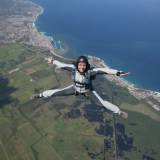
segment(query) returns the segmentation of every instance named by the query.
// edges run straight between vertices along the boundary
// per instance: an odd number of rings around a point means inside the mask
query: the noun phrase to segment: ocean
[[[44,13],[40,16],[36,22],[37,29],[42,32],[46,32],[47,35],[52,36],[56,41],[60,41],[69,48],[68,53],[74,57],[85,54],[88,55],[96,56],[103,59],[109,67],[131,72],[131,74],[125,79],[137,86],[146,89],[160,91],[160,19],[160,0],[136,0],[132,1],[128,0],[34,0],[34,2],[40,5],[44,8]]]

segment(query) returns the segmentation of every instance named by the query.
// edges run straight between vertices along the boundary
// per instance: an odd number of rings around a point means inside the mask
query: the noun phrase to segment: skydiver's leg
[[[54,96],[52,95],[63,95],[64,92],[63,91],[69,90],[74,88],[74,85],[69,85],[71,86],[68,86],[64,88],[58,89],[48,90],[41,93],[41,96],[46,98],[49,97]],[[62,94],[60,94],[60,93],[61,93]]]
[[[119,107],[107,101],[102,99],[98,93],[94,90],[92,92],[94,95],[104,107],[108,110],[112,112],[120,115],[124,118],[126,119],[128,116],[128,114],[127,113],[120,110]]]
[[[120,111],[120,109],[118,108],[119,107],[109,102],[102,99],[98,93],[94,90],[92,92],[99,101],[104,107],[112,112],[117,113],[121,112]]]
[[[32,99],[37,98],[45,97],[46,98],[56,95],[63,95],[64,93],[63,92],[67,90],[68,91],[69,91],[73,92],[68,94],[72,95],[70,94],[75,94],[74,89],[74,85],[73,84],[64,88],[58,89],[47,90],[39,94],[37,94],[33,95]]]

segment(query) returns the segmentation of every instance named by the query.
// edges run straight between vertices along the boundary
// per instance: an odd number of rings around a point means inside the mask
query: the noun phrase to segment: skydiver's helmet
[[[76,64],[76,68],[79,72],[78,68],[78,64],[81,62],[86,64],[86,68],[84,72],[84,73],[88,71],[90,69],[90,65],[86,56],[80,56],[77,60],[75,66]]]

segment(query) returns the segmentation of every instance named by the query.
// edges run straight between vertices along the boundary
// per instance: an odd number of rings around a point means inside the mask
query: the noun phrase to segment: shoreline
[[[155,91],[151,90],[144,89],[136,87],[136,85],[122,78],[116,76],[110,75],[106,75],[105,78],[110,81],[115,83],[117,85],[128,89],[129,93],[139,100],[145,100],[147,104],[148,104],[155,110],[159,112],[160,110],[160,92]],[[97,57],[93,56],[87,56],[90,58],[91,64],[92,62],[95,66],[100,67],[102,67],[111,68],[104,62],[105,61]],[[156,101],[158,102],[156,103],[152,102],[155,100]],[[153,100],[151,99],[155,99]]]
[[[54,39],[52,36],[46,35],[46,32],[42,31],[44,32],[38,31],[38,29],[36,25],[36,21],[38,20],[39,16],[43,14],[44,12],[44,11],[43,7],[38,4],[37,4],[32,1],[31,1],[32,3],[38,5],[36,6],[40,8],[40,12],[38,13],[37,14],[34,19],[32,26],[34,31],[35,29],[35,33],[36,31],[38,35],[39,33],[39,37],[40,35],[42,39],[46,42],[45,44],[43,43],[38,44],[37,46],[42,47],[49,49],[50,52],[55,56],[59,58],[62,58],[64,60],[71,60],[68,58],[66,58],[56,53],[55,54],[55,50],[52,43]],[[45,45],[46,44],[48,45]]]
[[[148,104],[154,109],[157,111],[160,111],[160,92],[151,90],[144,89],[136,87],[136,85],[122,78],[120,78],[116,76],[106,75],[108,76],[105,76],[107,80],[114,82],[115,82],[115,84],[128,89],[129,93],[139,100],[146,100],[147,104]],[[36,26],[36,22],[40,15],[41,15],[45,12],[44,11],[43,7],[38,4],[35,3],[31,1],[30,2],[37,6],[40,10],[35,16],[33,20],[32,27],[33,31],[37,36],[38,37],[34,39],[34,43],[31,45],[33,45],[46,48],[49,49],[50,53],[51,53],[55,56],[60,58],[64,60],[71,60],[71,59],[63,57],[63,56],[57,54],[54,49],[51,38],[51,36],[48,36],[43,32],[38,31],[37,27]],[[98,67],[105,67],[109,68],[109,66],[101,59],[97,57],[88,55],[88,57],[91,63]],[[34,37],[34,34],[33,35]]]

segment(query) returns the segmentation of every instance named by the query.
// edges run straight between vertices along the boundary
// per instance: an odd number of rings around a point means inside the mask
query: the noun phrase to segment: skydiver
[[[73,74],[73,82],[75,83],[64,88],[59,89],[55,89],[47,90],[39,94],[34,94],[32,97],[32,99],[37,98],[43,98],[41,97],[47,98],[57,94],[66,90],[72,90],[76,96],[79,95],[83,95],[87,97],[88,97],[88,93],[89,93],[93,94],[106,109],[116,114],[120,115],[124,118],[127,118],[128,116],[127,112],[121,111],[119,107],[107,101],[102,99],[99,94],[95,91],[92,85],[92,81],[97,74],[105,74],[119,76],[127,76],[129,73],[124,72],[109,68],[97,68],[91,67],[86,56],[80,56],[77,60],[75,64],[67,64],[53,59],[53,57],[46,58],[48,64],[53,64],[57,67],[63,69],[69,69]]]

